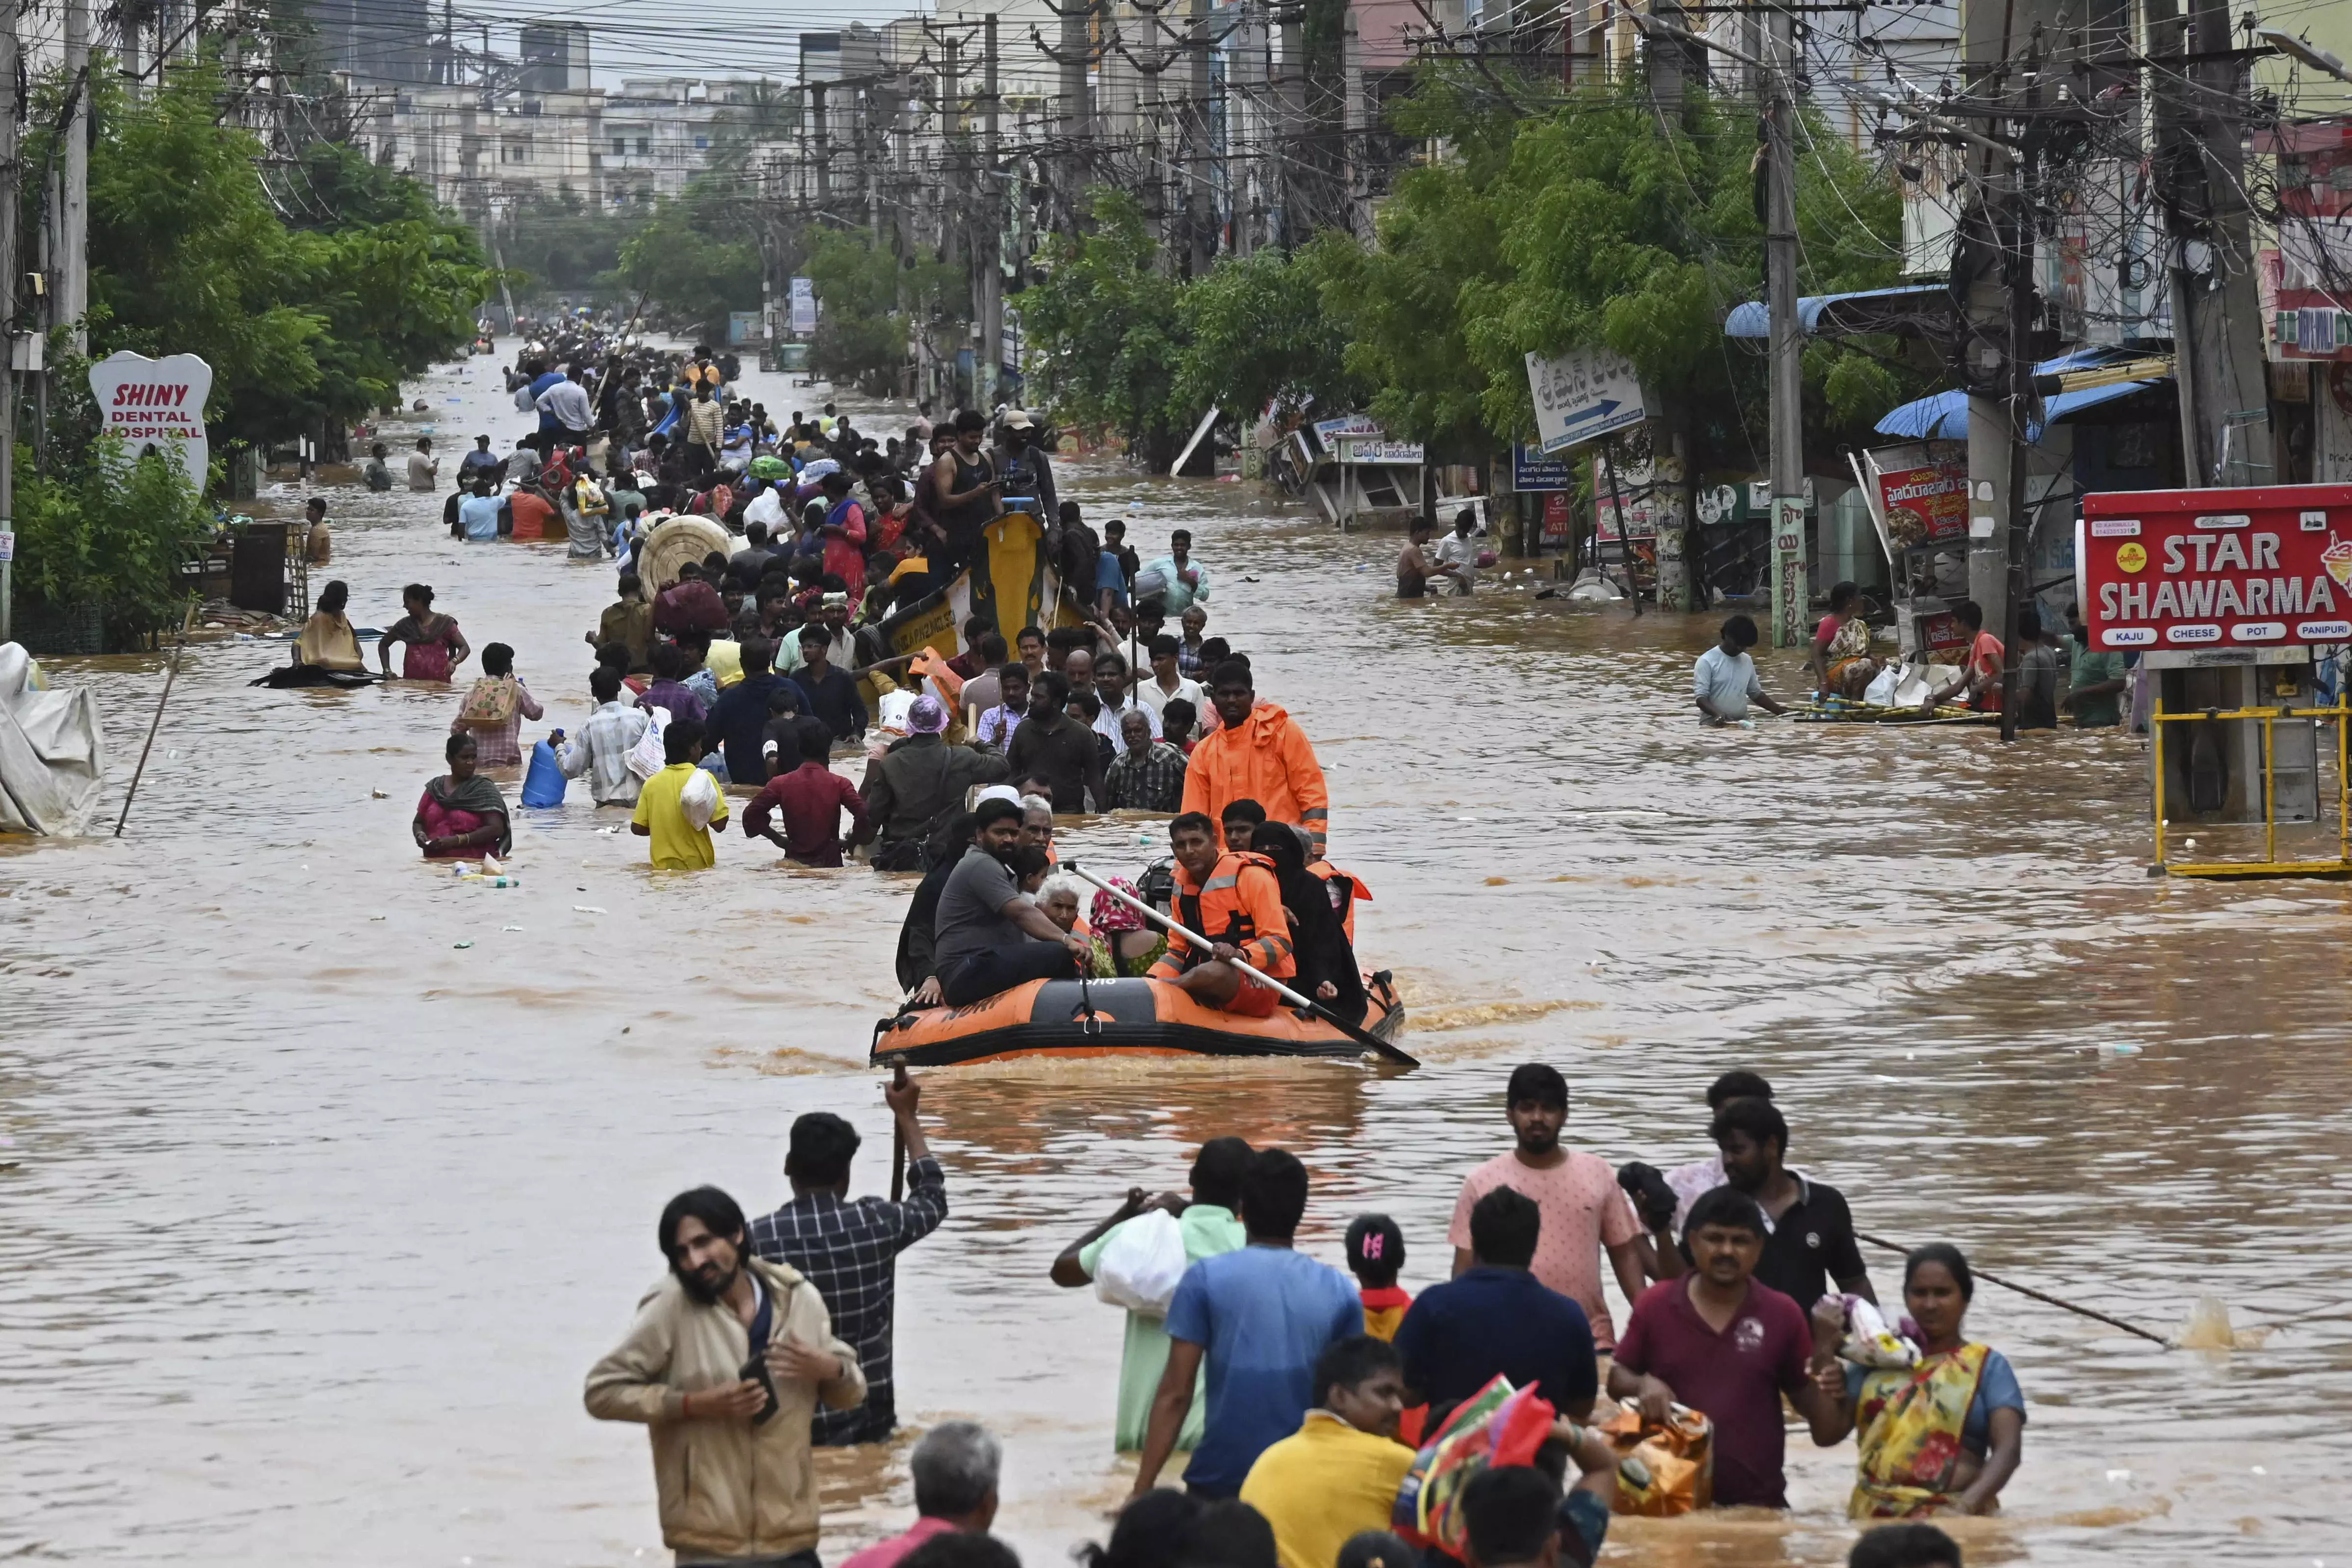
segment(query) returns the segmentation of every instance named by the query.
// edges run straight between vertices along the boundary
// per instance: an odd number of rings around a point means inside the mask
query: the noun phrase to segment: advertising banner
[[[213,384],[213,370],[202,358],[190,354],[174,354],[157,361],[124,350],[89,366],[89,384],[103,422],[101,436],[122,437],[120,451],[132,459],[152,451],[178,459],[199,493],[206,484],[209,453],[204,409]]]
[[[812,279],[804,277],[793,277],[789,280],[790,330],[793,336],[807,337],[814,332],[817,322],[817,306]]]
[[[2084,497],[2075,539],[2085,621],[2095,646],[2116,649],[2156,649],[2338,643],[2352,640],[2352,485],[2318,485],[2092,494]]]
[[[1928,442],[1879,449],[1866,453],[1888,539],[1896,550],[1967,539],[1969,530],[1969,500],[1966,445],[1959,442]]]

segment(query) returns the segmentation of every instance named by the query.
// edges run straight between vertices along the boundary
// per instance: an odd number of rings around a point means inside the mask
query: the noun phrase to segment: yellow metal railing
[[[2347,777],[2347,763],[2352,756],[2352,692],[2329,708],[2253,707],[2226,710],[2212,708],[2167,713],[2158,697],[2150,719],[2154,779],[2154,828],[2157,868],[2173,875],[2207,877],[2315,876],[2352,874],[2352,777]],[[2246,721],[2260,722],[2263,771],[2264,853],[2260,862],[2213,861],[2175,865],[2166,859],[2164,728],[2167,723]],[[2337,817],[2339,853],[2335,860],[2282,862],[2278,859],[2274,770],[2274,724],[2282,718],[2333,720],[2337,742]]]

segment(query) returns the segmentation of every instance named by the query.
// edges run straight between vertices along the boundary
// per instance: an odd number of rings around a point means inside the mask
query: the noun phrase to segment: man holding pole
[[[886,1439],[896,1426],[892,1351],[896,1256],[939,1227],[947,1213],[943,1168],[929,1149],[917,1115],[921,1086],[900,1074],[883,1092],[907,1157],[908,1194],[903,1201],[875,1196],[848,1199],[850,1165],[860,1142],[857,1132],[842,1118],[823,1110],[799,1116],[792,1129],[784,1169],[794,1194],[790,1203],[751,1222],[748,1245],[755,1258],[790,1265],[814,1286],[830,1311],[833,1331],[856,1350],[866,1388],[865,1402],[848,1410],[820,1409],[814,1416],[813,1437],[818,1446],[845,1446]]]
[[[1149,971],[1149,977],[1175,983],[1202,1005],[1242,1016],[1271,1017],[1281,999],[1275,990],[1244,974],[1233,961],[1240,959],[1270,979],[1287,980],[1297,973],[1279,886],[1269,863],[1258,856],[1219,848],[1216,826],[1204,813],[1188,812],[1171,821],[1169,837],[1176,864],[1177,919],[1182,926],[1209,939],[1213,945],[1203,952],[1184,936],[1171,933],[1165,955]]]

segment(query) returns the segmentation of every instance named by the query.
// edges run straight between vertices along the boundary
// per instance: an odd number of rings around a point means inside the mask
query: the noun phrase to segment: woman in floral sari
[[[1880,669],[1879,662],[1870,655],[1871,632],[1859,606],[1859,589],[1853,582],[1841,582],[1831,588],[1828,615],[1819,623],[1813,640],[1811,663],[1818,677],[1817,695],[1860,699]]]
[[[1972,1273],[1958,1249],[1937,1243],[1910,1253],[1906,1263],[1905,1300],[1922,1357],[1915,1367],[1869,1368],[1832,1363],[1817,1374],[1823,1392],[1839,1400],[1850,1429],[1856,1432],[1860,1460],[1848,1513],[1854,1519],[1922,1518],[1937,1513],[1990,1513],[2021,1462],[2025,1411],[2021,1390],[2006,1359],[1997,1350],[1966,1340],[1962,1325],[1973,1291]],[[1839,1310],[1835,1298],[1826,1298],[1815,1312]],[[1826,1326],[1818,1318],[1813,1326],[1817,1338]]]
[[[1166,951],[1168,937],[1148,928],[1142,916],[1099,889],[1093,898],[1088,921],[1093,959],[1092,974],[1097,978],[1141,977]],[[1116,876],[1109,878],[1110,884],[1140,902],[1141,896],[1132,882]]]

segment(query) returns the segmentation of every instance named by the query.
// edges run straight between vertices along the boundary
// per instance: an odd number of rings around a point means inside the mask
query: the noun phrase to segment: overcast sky
[[[931,7],[930,0],[816,0],[810,5],[756,4],[749,0],[468,0],[457,10],[459,29],[491,20],[493,48],[506,54],[514,48],[514,25],[525,20],[557,19],[583,21],[592,29],[591,61],[595,85],[612,88],[625,76],[667,75],[710,77],[747,74],[797,79],[799,34],[830,30],[854,21],[874,26]]]

